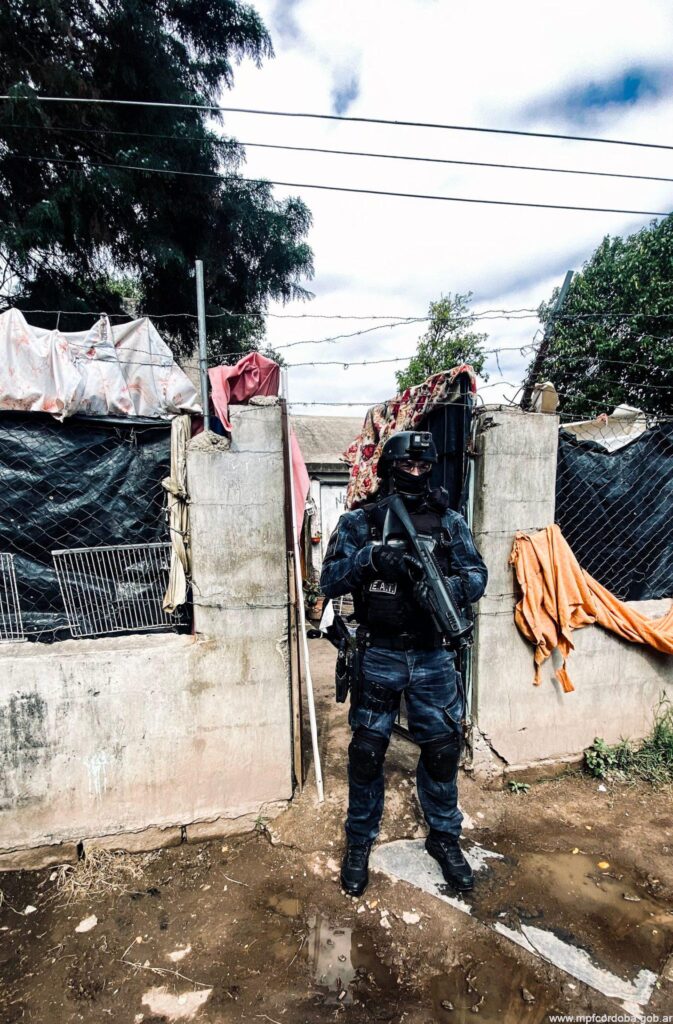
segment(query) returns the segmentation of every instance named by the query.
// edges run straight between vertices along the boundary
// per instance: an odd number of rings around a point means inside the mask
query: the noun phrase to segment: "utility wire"
[[[673,177],[580,169],[466,160],[327,148],[240,141],[236,139],[236,144],[245,148],[252,148],[381,159],[448,165],[529,171],[600,177],[617,179],[673,183]],[[177,141],[191,141],[210,144],[212,139],[202,136],[189,136],[172,134],[135,132],[103,128],[76,128],[57,126],[25,125],[11,123],[0,123],[0,127],[57,132],[122,136]],[[219,136],[218,141],[230,141]]]
[[[237,175],[225,175],[214,173],[183,171],[165,168],[148,167],[140,165],[87,161],[84,165],[81,161],[62,158],[27,155],[8,154],[6,159],[22,160],[41,163],[66,165],[73,166],[82,173],[92,167],[102,168],[128,170],[146,173],[219,180],[234,183],[268,184],[283,187],[300,189],[307,188],[323,191],[449,202],[483,205],[585,212],[595,212],[643,216],[666,217],[670,215],[668,211],[639,210],[619,208],[611,208],[565,204],[553,204],[419,193],[415,193],[285,181],[249,178]]]
[[[206,104],[196,104],[99,98],[59,97],[38,95],[22,96],[3,94],[0,99],[17,103],[21,102],[62,103],[103,106],[127,106],[166,109],[177,109],[216,113],[237,113],[288,118],[297,118],[343,122],[388,125],[393,126],[435,129],[511,136],[587,142],[668,150],[673,150],[673,145],[632,140],[498,128],[489,128],[478,126],[354,116],[293,111],[285,111]]]

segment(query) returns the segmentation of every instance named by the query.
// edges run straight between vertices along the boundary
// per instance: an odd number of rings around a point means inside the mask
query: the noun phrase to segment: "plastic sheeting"
[[[45,641],[70,637],[67,619],[51,554],[52,550],[119,544],[126,545],[169,541],[161,480],[170,475],[170,425],[120,427],[79,420],[59,424],[46,415],[0,413],[0,551],[13,553],[24,629],[29,639]]]
[[[556,493],[556,520],[581,566],[616,596],[624,600],[641,600],[673,597],[673,544],[671,540],[670,511],[673,506],[673,422],[666,422],[643,432],[627,445],[611,452],[594,440],[581,440],[561,429],[559,436]]]
[[[181,605],[185,604],[187,593],[187,575],[190,570],[189,548],[188,544],[189,530],[189,510],[187,486],[187,445],[191,436],[191,420],[189,416],[183,415],[173,418],[171,429],[171,475],[162,481],[162,485],[167,493],[169,528],[172,547],[171,563],[168,584],[163,603],[164,611],[171,614]]]
[[[113,327],[104,315],[88,330],[70,333],[51,331],[29,325],[20,310],[10,308],[0,315],[0,410],[47,413],[61,420],[74,415],[139,417],[167,419],[181,412],[201,413],[195,387],[175,361],[171,352],[147,317]]]
[[[296,537],[298,541],[302,531],[306,501],[310,488],[310,478],[305,463],[295,432],[291,428],[290,435],[290,451],[294,489],[295,517]]]
[[[227,431],[232,429],[228,414],[229,404],[245,404],[252,396],[277,396],[279,392],[280,368],[277,363],[257,352],[250,352],[232,366],[219,366],[208,370],[211,385],[213,406],[219,418]]]
[[[563,428],[566,432],[573,434],[578,440],[593,441],[601,445],[607,450],[614,451],[630,443],[647,430],[648,426],[646,415],[639,409],[625,405],[616,406],[611,415],[603,414],[592,420],[564,423]]]

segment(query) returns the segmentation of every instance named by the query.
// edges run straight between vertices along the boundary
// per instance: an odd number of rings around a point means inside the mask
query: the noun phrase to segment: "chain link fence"
[[[185,628],[189,623],[186,610],[172,617],[163,613],[162,602],[170,566],[170,544],[163,479],[170,475],[170,423],[146,425],[79,419],[59,423],[49,416],[0,412],[0,642],[21,639],[46,642],[74,637]]]
[[[652,418],[635,410],[578,423],[562,421],[559,437],[555,518],[580,565],[600,583],[622,600],[641,600],[673,597],[673,538],[670,521],[673,504],[673,417]]]

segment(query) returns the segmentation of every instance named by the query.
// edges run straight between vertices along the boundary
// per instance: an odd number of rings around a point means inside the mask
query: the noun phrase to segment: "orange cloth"
[[[563,665],[555,674],[566,693],[574,689],[566,670],[566,659],[574,646],[571,638],[573,630],[595,623],[634,643],[646,644],[663,653],[673,654],[673,607],[661,618],[649,619],[615,597],[581,568],[557,525],[552,525],[532,535],[517,532],[509,562],[514,566],[522,596],[515,609],[515,621],[522,635],[535,645],[535,684],[539,686],[541,665],[549,658],[553,649],[557,647],[563,657]]]

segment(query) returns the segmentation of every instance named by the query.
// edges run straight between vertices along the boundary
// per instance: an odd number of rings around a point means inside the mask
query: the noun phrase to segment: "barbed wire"
[[[206,320],[214,320],[226,318],[239,319],[257,318],[270,319],[384,320],[397,321],[401,324],[408,323],[417,323],[434,319],[431,314],[333,314],[305,313],[297,314],[260,311],[238,312],[226,310],[218,313],[206,313]],[[140,311],[133,313],[109,313],[99,310],[72,310],[17,307],[7,303],[0,311],[1,313],[13,308],[22,313],[46,314],[68,316],[83,316],[117,318],[132,320],[147,318],[152,319],[185,318],[197,320],[197,312],[172,312],[164,313]],[[553,316],[556,322],[602,319],[632,320],[637,318],[673,320],[673,307],[669,312],[637,311],[628,312],[608,310],[596,311],[588,313],[558,313]],[[475,311],[454,319],[459,322],[487,319],[497,320],[522,319],[539,319],[539,304],[538,307],[498,308]]]
[[[238,312],[226,310],[216,313],[206,313],[206,319],[238,318],[291,319],[366,320],[375,320],[418,321],[433,319],[429,314],[364,314],[276,313],[265,311]],[[78,316],[89,316],[115,318],[139,319],[147,317],[153,319],[182,317],[197,320],[198,314],[190,311],[161,313],[152,312],[122,313],[104,313],[99,310],[76,310],[20,308],[7,303],[7,297],[4,297],[7,304],[0,312],[4,312],[8,309],[14,308],[23,313],[55,314]],[[514,315],[527,313],[529,318],[537,316],[537,307],[522,307],[513,309],[496,308],[476,311],[461,319],[479,319],[484,318],[507,319]]]

